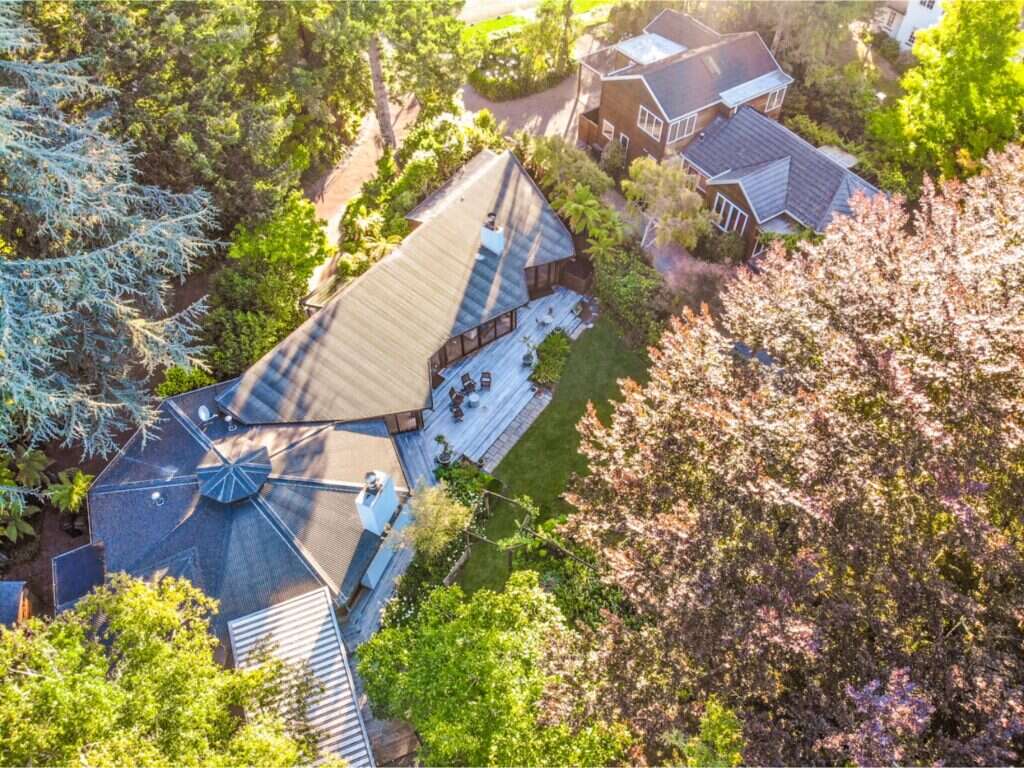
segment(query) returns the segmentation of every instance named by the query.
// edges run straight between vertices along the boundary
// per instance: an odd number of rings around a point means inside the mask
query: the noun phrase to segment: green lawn
[[[465,37],[487,37],[496,32],[515,27],[521,26],[527,23],[527,19],[514,14],[509,14],[490,19],[488,19],[466,27],[463,33]]]
[[[626,346],[610,318],[602,318],[573,345],[563,374],[552,401],[496,469],[495,474],[504,484],[503,496],[529,495],[538,503],[545,517],[567,512],[571,509],[560,497],[571,474],[585,472],[586,461],[577,451],[579,440],[576,425],[583,414],[588,400],[594,402],[602,419],[607,419],[611,411],[610,399],[619,395],[617,379],[629,377],[645,382],[647,362],[646,356]],[[458,581],[468,593],[483,587],[501,589],[509,573],[508,556],[489,545],[477,541]],[[498,501],[486,526],[485,535],[494,542],[513,533],[522,513],[517,506]]]

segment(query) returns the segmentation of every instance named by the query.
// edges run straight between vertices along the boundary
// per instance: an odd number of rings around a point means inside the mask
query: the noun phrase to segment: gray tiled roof
[[[400,489],[407,487],[394,444],[381,420],[344,424],[233,426],[218,416],[203,425],[197,416],[201,405],[216,413],[216,395],[228,385],[215,385],[176,397],[162,403],[159,437],[145,441],[135,435],[90,488],[89,505],[92,539],[106,546],[106,572],[125,571],[146,578],[167,574],[187,578],[221,603],[214,629],[222,636],[227,621],[325,585],[335,595],[350,597],[380,545],[381,538],[364,530],[354,501],[368,470],[382,470],[391,475]],[[256,456],[267,472],[259,493],[225,504],[200,492],[204,465]]]
[[[105,551],[102,543],[95,542],[75,548],[55,557],[51,562],[53,581],[55,611],[59,613],[72,607],[94,588],[103,583],[105,574]]]
[[[782,125],[750,107],[741,107],[732,119],[717,118],[682,151],[681,155],[711,177],[711,184],[740,183],[759,222],[764,222],[784,212],[818,232],[823,231],[835,213],[850,214],[849,201],[858,190],[870,195],[879,194],[878,190],[860,177],[839,165]]]
[[[572,238],[511,152],[496,155],[484,150],[446,191],[418,208],[411,216],[423,221],[396,250],[342,290],[335,298],[247,371],[218,401],[243,422],[252,424],[358,420],[431,407],[428,359],[451,337],[527,302],[524,268],[574,256]],[[480,251],[480,230],[491,210],[505,233],[505,250],[500,256]]]
[[[697,48],[718,42],[721,38],[720,34],[698,21],[688,14],[682,13],[673,9],[667,9],[659,14],[644,28],[644,32],[660,35],[688,48]]]
[[[629,70],[626,76],[643,78],[670,120],[709,106],[721,100],[721,94],[748,82],[777,72],[786,84],[792,79],[780,70],[770,52],[756,32],[748,32],[723,38],[719,41],[644,67],[636,67]]]

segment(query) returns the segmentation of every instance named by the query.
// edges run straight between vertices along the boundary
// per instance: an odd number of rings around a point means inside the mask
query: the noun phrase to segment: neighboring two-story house
[[[720,34],[688,15],[667,9],[644,27],[644,33],[591,54],[582,60],[580,78],[600,80],[600,105],[581,115],[578,130],[580,143],[600,150],[610,141],[617,141],[626,149],[628,162],[645,155],[659,160],[685,147],[703,128],[719,117],[727,117],[746,105],[777,119],[792,77],[784,73],[758,33]]]
[[[762,233],[794,233],[801,227],[821,234],[836,214],[850,215],[852,198],[858,193],[873,197],[879,190],[785,127],[751,107],[741,107],[732,118],[717,117],[679,154],[686,168],[698,176],[697,188],[704,196],[708,206],[718,217],[717,226],[724,231],[736,232],[745,239],[748,255],[758,256],[764,248]]]
[[[917,31],[938,25],[943,13],[942,0],[889,0],[877,12],[874,21],[874,27],[896,40],[900,45],[901,51],[910,51],[915,43]]]

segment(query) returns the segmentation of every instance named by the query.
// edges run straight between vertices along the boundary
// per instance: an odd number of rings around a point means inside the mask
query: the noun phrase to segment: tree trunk
[[[384,144],[393,149],[397,146],[391,116],[388,92],[383,75],[380,58],[380,43],[377,35],[372,35],[369,42],[368,52],[375,103],[375,112]]]

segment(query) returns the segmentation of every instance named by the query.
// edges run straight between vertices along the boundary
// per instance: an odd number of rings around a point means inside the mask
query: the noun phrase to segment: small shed
[[[0,581],[0,625],[12,628],[26,621],[33,613],[33,599],[25,581]]]

